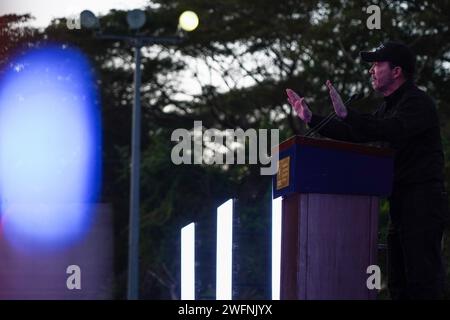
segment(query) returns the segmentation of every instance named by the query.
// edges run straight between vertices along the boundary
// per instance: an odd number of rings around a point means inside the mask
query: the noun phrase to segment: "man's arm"
[[[334,118],[325,125],[319,130],[317,132],[322,135],[326,137],[338,140],[360,143],[372,142],[376,140],[368,138],[363,132],[357,130],[347,123],[341,120]],[[308,125],[312,128],[318,125],[325,117],[319,115],[313,114],[312,118]],[[375,116],[370,114],[366,116]]]
[[[438,124],[434,116],[433,103],[424,96],[411,96],[401,103],[398,109],[392,116],[382,119],[366,114],[360,114],[356,111],[349,108],[347,116],[342,120],[347,124],[370,139],[376,141],[382,141],[393,142],[409,138],[422,132]]]
[[[369,142],[373,141],[360,132],[359,132],[340,119],[332,119],[317,132],[322,135],[333,139],[354,142]],[[309,107],[305,101],[304,97],[301,97],[292,90],[290,89],[285,89],[288,96],[288,101],[294,109],[301,120],[308,124],[310,128],[317,126],[324,118],[323,116],[315,115],[310,111]]]

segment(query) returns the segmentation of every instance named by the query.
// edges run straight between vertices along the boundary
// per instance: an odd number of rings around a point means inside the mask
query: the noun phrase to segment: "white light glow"
[[[182,228],[181,233],[181,300],[195,300],[195,223],[192,223]]]
[[[233,236],[232,238],[233,230],[233,200],[231,199],[217,208],[217,240],[216,263],[216,300],[232,300],[232,248]]]
[[[272,200],[272,300],[280,300],[280,275],[281,253],[281,237],[282,215],[282,197],[277,198]]]
[[[179,26],[184,30],[189,32],[194,30],[198,27],[199,21],[198,17],[196,13],[192,11],[185,11],[180,15],[179,20]]]

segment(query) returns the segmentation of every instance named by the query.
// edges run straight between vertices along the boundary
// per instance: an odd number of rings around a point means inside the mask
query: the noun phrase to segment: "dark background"
[[[142,137],[140,279],[140,298],[145,299],[179,299],[179,266],[180,228],[194,220],[202,226],[198,242],[200,258],[197,270],[202,271],[199,291],[204,299],[212,298],[215,291],[213,280],[215,228],[214,219],[217,206],[230,198],[238,199],[239,228],[237,236],[241,244],[237,249],[239,269],[237,297],[244,299],[270,299],[270,177],[261,176],[257,165],[210,166],[206,165],[174,165],[169,157],[174,143],[170,139],[172,131],[177,128],[193,129],[193,120],[201,120],[205,128],[229,129],[242,128],[280,129],[281,141],[294,134],[302,134],[306,130],[286,101],[285,88],[292,88],[305,95],[314,112],[329,114],[331,106],[324,82],[330,78],[344,99],[356,91],[363,91],[367,97],[358,107],[364,110],[372,110],[382,100],[370,88],[368,70],[370,66],[361,62],[357,53],[363,49],[372,49],[387,40],[400,40],[411,46],[418,58],[416,83],[435,99],[442,124],[441,129],[446,158],[446,185],[450,178],[449,142],[450,96],[449,84],[450,68],[450,1],[299,1],[183,0],[152,1],[147,13],[147,24],[140,30],[146,35],[172,35],[176,29],[179,14],[185,10],[194,10],[200,16],[200,25],[183,43],[175,46],[151,45],[144,51],[142,81]],[[43,31],[23,26],[30,16],[7,15],[0,17],[0,70],[4,70],[12,58],[29,48],[53,42],[79,47],[91,60],[102,102],[103,146],[103,185],[100,202],[112,203],[115,231],[115,277],[113,283],[115,298],[124,299],[126,290],[129,201],[129,173],[133,87],[133,50],[124,43],[96,39],[89,30],[68,30],[64,16],[54,21]],[[113,10],[100,19],[105,31],[118,34],[129,34],[125,18],[126,12]],[[372,3],[381,7],[381,29],[368,30],[366,7]],[[388,204],[382,201],[379,244],[385,243]],[[196,60],[205,64],[206,74],[212,71],[222,84],[211,83],[204,72],[196,72]],[[185,90],[187,80],[201,89],[194,94]],[[450,242],[446,234],[444,246],[446,261],[450,259]],[[383,277],[383,288],[379,299],[389,299]],[[380,250],[380,265],[385,275],[384,251]],[[191,72],[190,76],[181,76],[186,70]],[[450,290],[448,285],[446,297],[450,298]]]

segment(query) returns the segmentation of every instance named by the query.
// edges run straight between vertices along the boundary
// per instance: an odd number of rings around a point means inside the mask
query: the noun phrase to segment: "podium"
[[[393,150],[331,140],[316,139],[299,136],[295,136],[279,144],[278,172],[273,179],[273,198],[282,197],[282,215],[280,299],[314,300],[325,299],[376,299],[377,289],[368,289],[367,280],[374,273],[368,270],[369,266],[377,264],[377,242],[379,203],[379,198],[391,194],[393,175]]]

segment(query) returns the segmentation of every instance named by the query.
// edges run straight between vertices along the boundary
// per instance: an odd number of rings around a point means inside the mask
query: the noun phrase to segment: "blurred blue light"
[[[73,48],[51,45],[45,47],[31,50],[13,60],[0,80],[0,204],[3,233],[10,242],[24,247],[37,246],[48,248],[64,246],[80,238],[87,229],[93,214],[92,205],[96,200],[100,188],[101,168],[101,136],[99,102],[91,66],[81,52]]]

